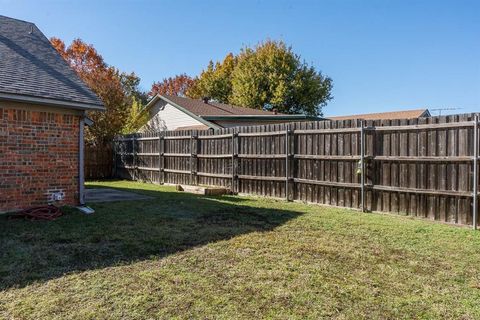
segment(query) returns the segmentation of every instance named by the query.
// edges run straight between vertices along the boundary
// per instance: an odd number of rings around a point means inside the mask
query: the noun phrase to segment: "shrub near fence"
[[[115,142],[115,172],[118,177],[159,183],[212,185],[229,187],[237,193],[258,195],[362,209],[369,211],[383,211],[423,217],[452,223],[476,225],[479,220],[474,208],[478,211],[478,115],[467,114],[404,120],[360,121],[356,120],[308,122],[224,129],[212,131],[173,131],[137,134],[118,137]]]

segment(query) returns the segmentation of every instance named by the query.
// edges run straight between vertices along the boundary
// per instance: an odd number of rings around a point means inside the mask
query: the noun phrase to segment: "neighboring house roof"
[[[80,109],[104,109],[103,104],[99,98],[92,92],[54,48],[40,30],[32,23],[11,18],[0,15],[0,99],[42,104]]]
[[[416,110],[411,110],[397,111],[377,113],[361,114],[344,116],[340,116],[328,117],[328,119],[333,120],[349,120],[353,119],[374,120],[382,120],[403,119],[407,119],[425,117],[430,117],[431,115],[428,109],[414,109]]]
[[[197,99],[192,99],[183,97],[168,95],[162,95],[172,102],[179,105],[193,113],[199,116],[205,117],[206,116],[227,116],[260,115],[264,115],[271,116],[275,115],[275,113],[267,111],[256,109],[242,107],[210,101],[206,104],[203,100]]]
[[[293,115],[284,114],[261,110],[220,103],[212,101],[205,102],[200,99],[192,99],[183,97],[168,95],[157,95],[149,101],[145,109],[146,111],[153,106],[159,99],[163,100],[194,118],[210,128],[219,128],[221,127],[210,121],[227,120],[239,121],[256,120],[308,120],[313,119],[318,120],[318,118],[299,114]]]
[[[175,130],[205,130],[209,129],[209,127],[205,125],[194,125],[190,126],[185,126],[176,128]]]

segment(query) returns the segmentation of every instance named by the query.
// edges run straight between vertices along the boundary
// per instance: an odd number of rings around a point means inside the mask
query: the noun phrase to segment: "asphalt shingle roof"
[[[94,94],[68,65],[66,61],[60,56],[40,30],[32,23],[11,18],[0,15],[0,93],[48,99],[82,104],[87,108],[102,108],[104,103]]]
[[[190,112],[198,116],[228,116],[257,115],[272,116],[276,115],[275,113],[258,109],[254,109],[250,108],[242,107],[226,104],[210,101],[206,103],[202,100],[192,99],[183,97],[168,95],[163,95],[163,97],[184,108]],[[284,114],[277,113],[277,115],[282,115]]]
[[[409,110],[388,112],[376,113],[362,114],[342,116],[327,117],[328,119],[333,120],[348,120],[355,119],[372,120],[407,119],[417,118],[421,117],[425,115],[425,113],[429,114],[427,109],[416,109],[414,110]]]

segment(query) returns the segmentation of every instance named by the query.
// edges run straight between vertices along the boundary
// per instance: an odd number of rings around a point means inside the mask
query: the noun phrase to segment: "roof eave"
[[[79,102],[59,100],[41,97],[22,95],[18,94],[4,93],[0,93],[0,100],[9,101],[28,103],[44,105],[55,107],[59,107],[63,108],[79,110],[88,110],[105,111],[105,107],[102,105],[98,105]]]
[[[322,120],[322,118],[317,117],[313,116],[301,115],[232,115],[230,116],[202,116],[203,119],[215,121],[224,120],[235,120],[239,121],[260,120]]]
[[[170,104],[205,125],[213,129],[221,129],[222,127],[210,121],[229,120],[243,121],[256,120],[279,120],[277,121],[286,120],[322,120],[323,118],[313,116],[301,115],[237,115],[219,116],[197,115],[191,112],[185,108],[172,101],[163,95],[157,94],[147,104],[142,112],[145,112],[158,102],[160,99]]]
[[[431,114],[429,110],[428,109],[424,109],[426,110],[419,116],[422,117],[431,117]]]
[[[188,110],[177,104],[165,97],[157,94],[154,98],[152,98],[150,102],[146,105],[145,110],[146,110],[151,107],[151,105],[155,104],[159,99],[161,99],[165,101],[193,118],[205,125],[213,129],[221,129],[222,127],[215,124],[209,121],[203,117],[196,115]]]
[[[146,107],[142,110],[146,110],[151,107],[160,99],[160,95],[156,94],[158,95],[156,95],[152,98],[148,102],[145,106]]]

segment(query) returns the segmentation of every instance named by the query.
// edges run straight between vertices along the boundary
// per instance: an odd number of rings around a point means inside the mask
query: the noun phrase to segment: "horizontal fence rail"
[[[478,226],[478,197],[479,121],[477,113],[403,120],[386,120],[366,121],[354,120],[307,122],[224,129],[212,131],[169,131],[154,133],[141,133],[118,137],[114,142],[115,175],[124,178],[159,183],[222,186],[230,188],[235,193],[250,194],[355,208],[365,211],[383,211],[422,217],[448,222]]]

